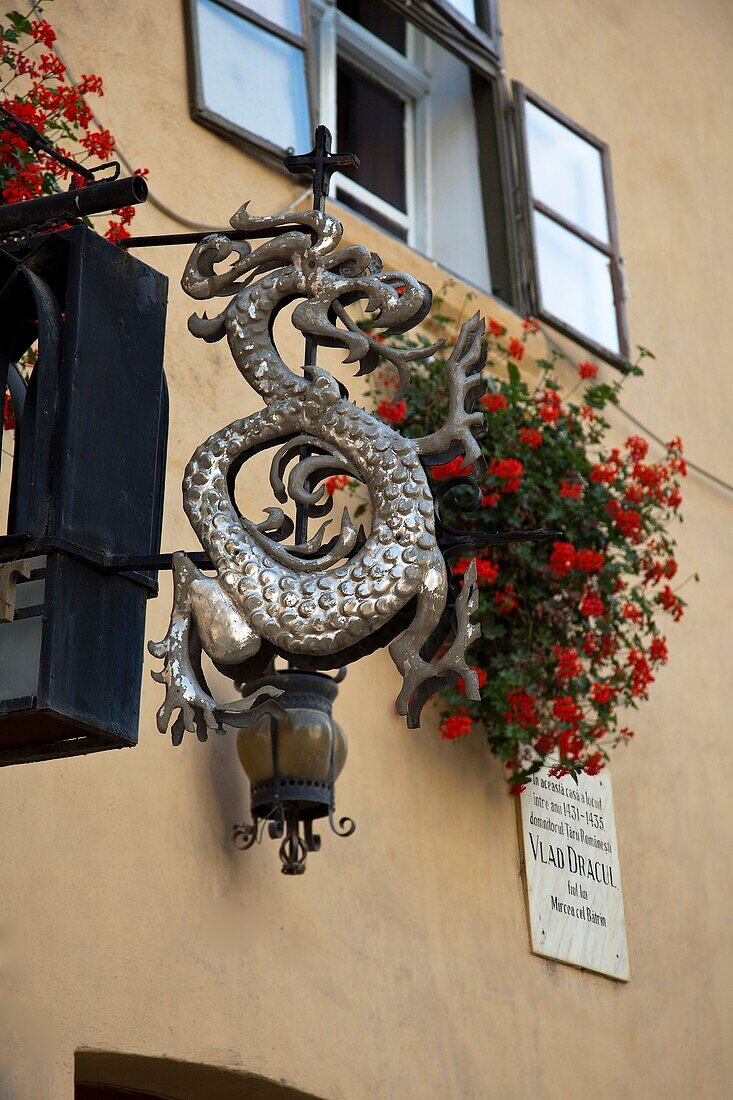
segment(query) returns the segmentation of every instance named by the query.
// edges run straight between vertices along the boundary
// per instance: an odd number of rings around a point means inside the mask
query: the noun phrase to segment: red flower
[[[500,490],[505,493],[516,492],[520,487],[522,477],[524,473],[524,468],[522,462],[516,459],[492,459],[489,466],[489,473],[498,478],[504,480]]]
[[[579,499],[582,492],[582,488],[581,484],[576,482],[562,481],[559,492],[560,498]]]
[[[592,573],[601,571],[603,567],[605,559],[602,553],[589,549],[581,549],[576,552],[574,567],[579,570]]]
[[[508,347],[509,356],[517,361],[521,361],[525,350],[524,345],[521,340],[513,337],[509,340]]]
[[[473,470],[472,466],[463,467],[463,457],[459,456],[447,463],[433,466],[430,471],[434,480],[442,480],[459,476],[464,476],[470,474]]]
[[[497,337],[502,337],[506,332],[506,327],[499,322],[492,318],[489,318],[489,331],[492,336]]]
[[[660,636],[652,639],[649,651],[650,656],[653,661],[660,663],[666,663],[668,659],[668,648],[664,637]]]
[[[568,695],[559,698],[554,701],[552,709],[553,716],[559,721],[572,727],[577,727],[582,719],[582,713],[579,707],[575,702],[572,696]]]
[[[588,617],[599,617],[603,615],[605,609],[602,599],[595,593],[590,592],[583,595],[579,609],[582,615]]]
[[[503,588],[496,591],[494,595],[494,603],[499,614],[510,614],[518,605],[518,600],[514,584],[510,583]]]
[[[399,425],[403,423],[405,419],[407,408],[405,400],[391,401],[385,398],[379,402],[377,409],[377,414],[383,419],[395,425]]]
[[[542,432],[536,429],[527,427],[522,427],[519,433],[519,439],[521,443],[526,444],[535,449],[542,445],[543,439]]]
[[[529,729],[537,726],[538,722],[535,699],[522,688],[508,692],[507,697],[508,708],[504,713],[504,717],[509,724],[516,725],[524,729]]]
[[[592,776],[597,774],[603,769],[605,762],[601,753],[597,752],[587,757],[583,766],[585,773]]]
[[[559,394],[554,389],[547,389],[538,397],[539,407],[539,414],[542,420],[549,424],[556,423],[562,411]]]
[[[674,558],[670,557],[665,563],[663,569],[663,575],[668,579],[672,579],[677,574],[678,568],[678,564]]]
[[[594,682],[591,688],[591,696],[594,702],[602,705],[606,705],[613,702],[615,698],[616,692],[608,683]]]
[[[113,243],[115,243],[120,240],[130,237],[130,233],[122,223],[110,221],[104,237]]]
[[[499,565],[485,559],[476,559],[477,578],[479,583],[489,584],[493,584],[499,573]]]
[[[108,130],[104,129],[99,131],[91,131],[84,135],[80,139],[80,144],[90,152],[94,156],[101,160],[111,156],[115,147],[115,140]]]
[[[527,316],[522,320],[522,327],[524,331],[533,334],[539,333],[540,325],[537,319]]]
[[[487,672],[475,666],[470,666],[476,674],[479,688],[482,689],[486,685],[488,677]],[[458,677],[456,684],[458,691],[465,695],[465,682],[463,677]]]
[[[467,710],[462,709],[449,716],[444,718],[440,724],[440,730],[442,738],[448,740],[453,740],[471,733],[471,716]]]
[[[582,671],[582,667],[579,655],[575,648],[556,645],[551,648],[557,664],[556,676],[559,680],[566,681],[574,678],[580,675]]]
[[[15,430],[15,418],[10,394],[6,393],[4,401],[3,422],[3,430]]]
[[[508,408],[508,401],[504,394],[496,392],[489,392],[481,398],[480,403],[486,408],[488,412],[493,413]]]
[[[45,19],[31,21],[30,28],[30,33],[36,42],[40,42],[50,50],[57,36],[51,25]]]
[[[611,501],[606,505],[606,509],[614,523],[618,526],[622,534],[636,542],[640,541],[642,528],[640,515],[638,511],[632,508],[621,508],[616,501]]]
[[[326,491],[329,495],[333,495],[338,490],[349,484],[349,477],[346,475],[335,475],[326,479],[325,484]]]
[[[86,74],[82,73],[81,78],[77,85],[77,90],[81,95],[92,94],[98,94],[101,98],[104,94],[102,77],[92,74]]]
[[[549,567],[555,574],[558,578],[564,576],[574,568],[576,553],[574,546],[570,543],[564,542],[557,542],[553,544],[553,549],[549,563]]]
[[[481,507],[493,508],[497,505],[500,499],[499,493],[494,492],[490,493],[482,489]]]
[[[604,483],[611,484],[616,480],[617,474],[617,469],[614,463],[599,463],[592,466],[589,476],[591,481],[602,484]]]
[[[640,436],[636,435],[628,438],[625,445],[629,451],[633,462],[640,462],[645,458],[649,448],[648,442]]]
[[[578,370],[579,376],[583,379],[595,379],[598,374],[598,367],[587,360],[578,364]]]
[[[682,617],[684,613],[684,609],[682,603],[667,584],[656,596],[656,601],[662,606],[664,610],[672,614],[674,621],[679,621]]]
[[[647,660],[641,650],[633,648],[628,652],[627,662],[632,671],[632,681],[631,692],[633,697],[646,697],[649,685],[655,680]]]

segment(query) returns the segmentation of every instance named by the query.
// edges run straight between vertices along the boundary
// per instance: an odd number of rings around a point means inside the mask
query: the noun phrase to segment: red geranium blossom
[[[489,392],[482,397],[480,403],[491,413],[508,408],[508,400],[504,394],[495,392]]]
[[[586,548],[577,551],[575,557],[574,567],[580,571],[591,572],[598,572],[603,568],[604,562],[604,557],[602,553]]]
[[[440,725],[441,736],[447,740],[454,740],[470,733],[472,720],[469,712],[464,709],[444,718]]]
[[[385,420],[395,425],[399,425],[403,423],[406,415],[407,407],[405,400],[391,401],[385,398],[380,401],[377,407],[377,413]]]
[[[595,379],[598,374],[598,367],[594,364],[588,361],[583,361],[578,366],[578,373],[582,379]]]
[[[574,547],[571,543],[563,542],[556,542],[553,546],[553,550],[550,558],[549,567],[554,572],[557,577],[563,577],[573,569],[575,564],[576,552]]]
[[[587,593],[583,595],[580,606],[580,612],[583,616],[590,617],[599,617],[603,615],[605,609],[602,599],[595,593]]]
[[[516,459],[492,459],[489,466],[489,473],[494,476],[502,480],[501,491],[505,493],[515,492],[519,489],[524,470],[522,462]]]
[[[525,348],[521,340],[514,337],[509,339],[508,348],[509,356],[517,361],[521,361],[524,354]]]
[[[529,427],[520,428],[519,438],[520,442],[526,444],[535,449],[542,445],[543,439],[542,432],[536,429]]]

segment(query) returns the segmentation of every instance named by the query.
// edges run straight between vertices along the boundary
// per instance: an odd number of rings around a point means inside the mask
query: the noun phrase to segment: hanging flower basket
[[[576,385],[564,396],[556,373],[560,355],[538,360],[535,380],[520,370],[528,340],[538,329],[536,321],[525,319],[521,337],[509,337],[503,324],[490,319],[488,336],[491,389],[480,401],[486,418],[482,446],[487,472],[480,477],[481,505],[469,515],[470,527],[489,532],[543,527],[562,532],[562,537],[548,544],[518,543],[478,554],[480,639],[471,651],[482,689],[480,703],[466,699],[461,679],[438,699],[442,736],[450,741],[481,730],[504,767],[512,793],[518,793],[536,770],[550,765],[554,774],[597,774],[608,758],[609,749],[634,737],[627,714],[647,697],[656,672],[669,656],[661,620],[680,621],[685,605],[673,585],[678,569],[671,529],[681,504],[680,481],[686,472],[680,439],[671,440],[660,459],[652,459],[646,439],[632,434],[621,447],[609,447],[608,405],[616,405],[627,378],[642,374],[640,362],[652,354],[640,347],[637,363],[609,383],[598,380],[598,368],[588,361],[578,365]],[[393,341],[410,348],[435,342],[435,326],[446,339],[446,350],[418,364],[407,398],[394,399],[396,382],[388,368],[375,375],[373,396],[380,416],[412,438],[428,434],[445,421],[447,402],[445,363],[458,326],[457,319],[438,312],[428,336]],[[448,492],[443,510],[446,523],[466,526],[466,515]],[[436,482],[467,473],[460,458],[430,472]],[[455,575],[463,574],[469,560],[458,558],[451,563]]]

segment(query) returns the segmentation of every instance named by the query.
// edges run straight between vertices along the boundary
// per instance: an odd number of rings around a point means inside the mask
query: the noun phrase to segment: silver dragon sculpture
[[[170,627],[163,641],[148,644],[151,653],[165,663],[154,676],[167,690],[156,720],[163,733],[171,723],[174,744],[189,730],[205,741],[208,731],[252,724],[252,707],[273,707],[271,686],[227,704],[214,700],[201,669],[202,648],[218,669],[246,684],[261,675],[276,654],[310,670],[337,668],[385,644],[403,680],[396,707],[414,728],[427,697],[461,676],[469,699],[479,698],[477,677],[465,655],[480,629],[470,621],[478,601],[475,561],[465,571],[462,588],[454,587],[439,540],[436,502],[426,468],[461,455],[478,470],[483,459],[474,433],[483,416],[470,407],[483,390],[484,324],[477,313],[463,324],[446,365],[450,407],[444,426],[423,438],[410,439],[352,401],[335,376],[313,364],[294,371],[281,359],[272,334],[277,312],[296,301],[291,323],[316,345],[343,348],[363,376],[384,359],[398,371],[402,393],[410,384],[411,361],[431,355],[440,347],[400,348],[384,343],[384,335],[404,333],[427,317],[431,304],[430,288],[405,273],[383,270],[380,258],[363,246],[339,247],[344,229],[335,218],[318,210],[264,217],[251,216],[246,204],[229,220],[237,239],[216,232],[196,244],[181,279],[184,291],[195,299],[232,298],[218,317],[191,316],[190,333],[210,343],[225,336],[239,371],[264,402],[263,408],[222,428],[197,447],[184,473],[183,506],[216,575],[207,577],[184,552],[173,555],[174,595]],[[357,528],[345,507],[337,533],[324,542],[327,519],[312,538],[285,545],[294,524],[280,507],[266,508],[266,519],[257,524],[239,513],[234,480],[247,459],[267,448],[277,448],[269,475],[273,491],[280,504],[292,499],[311,516],[325,516],[333,503],[323,479],[338,473],[365,483],[371,503],[371,529]],[[359,327],[346,307],[358,301],[372,317],[368,332]]]

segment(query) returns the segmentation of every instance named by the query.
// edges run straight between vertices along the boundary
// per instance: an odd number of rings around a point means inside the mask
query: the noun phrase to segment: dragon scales
[[[446,368],[450,395],[448,419],[439,431],[419,439],[407,438],[352,401],[333,375],[315,365],[292,371],[282,359],[272,337],[276,313],[299,298],[291,323],[318,345],[345,348],[347,363],[360,363],[359,375],[372,371],[383,358],[398,370],[402,393],[410,384],[410,360],[423,359],[440,347],[397,349],[359,328],[345,307],[360,300],[381,333],[403,333],[425,319],[431,305],[430,289],[405,273],[383,271],[379,258],[362,246],[339,248],[343,226],[333,217],[318,210],[267,217],[253,217],[245,205],[229,220],[239,240],[218,232],[197,243],[186,266],[181,286],[193,299],[232,298],[217,317],[192,315],[188,330],[209,343],[225,336],[239,371],[264,402],[264,408],[217,431],[196,449],[184,473],[183,508],[217,575],[206,577],[183,552],[174,555],[174,602],[166,638],[148,647],[165,665],[153,675],[167,690],[156,721],[164,733],[171,721],[174,744],[189,730],[205,741],[208,731],[252,724],[254,708],[273,709],[272,686],[226,705],[214,700],[201,669],[201,648],[221,671],[245,683],[262,674],[276,654],[306,669],[333,669],[385,644],[403,680],[396,707],[414,728],[426,698],[461,675],[469,698],[479,698],[476,674],[466,663],[466,651],[480,629],[470,621],[478,602],[475,561],[466,569],[461,590],[454,590],[437,537],[435,501],[425,468],[461,454],[477,468],[482,456],[473,434],[482,413],[467,411],[467,401],[483,391],[484,325],[477,313],[463,324]],[[311,540],[284,545],[294,526],[281,508],[267,508],[267,518],[258,524],[239,514],[234,495],[235,476],[247,458],[268,447],[277,448],[269,478],[278,501],[292,499],[311,516],[325,515],[332,503],[322,479],[339,472],[366,484],[372,509],[371,530],[357,529],[344,508],[338,533],[325,543],[323,528]],[[234,254],[234,262],[221,274],[215,268]],[[284,482],[284,469],[294,457],[300,458]],[[248,240],[266,240],[253,250]]]

